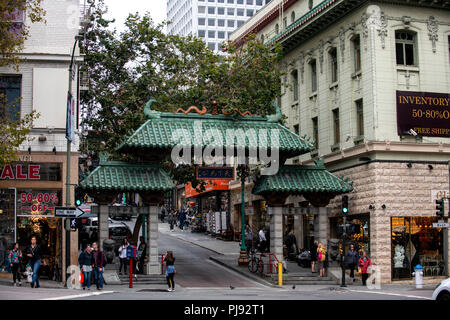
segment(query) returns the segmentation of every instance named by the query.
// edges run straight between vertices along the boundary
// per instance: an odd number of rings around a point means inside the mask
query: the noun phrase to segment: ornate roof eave
[[[300,44],[304,42],[323,30],[328,26],[333,23],[340,20],[344,16],[355,9],[363,5],[368,1],[354,0],[324,0],[320,4],[288,26],[284,31],[274,37],[265,44],[270,45],[278,41],[283,46],[285,54]]]

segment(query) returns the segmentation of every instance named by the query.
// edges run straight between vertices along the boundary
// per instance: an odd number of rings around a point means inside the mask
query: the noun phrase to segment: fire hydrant
[[[419,289],[423,288],[423,267],[419,264],[414,267],[414,272],[411,274],[416,277],[415,278],[416,288]]]

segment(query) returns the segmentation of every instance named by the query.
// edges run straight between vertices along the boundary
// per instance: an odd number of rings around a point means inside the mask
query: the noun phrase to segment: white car
[[[442,281],[438,287],[437,287],[433,293],[432,298],[433,300],[440,301],[444,301],[449,302],[450,300],[450,278],[447,279]]]

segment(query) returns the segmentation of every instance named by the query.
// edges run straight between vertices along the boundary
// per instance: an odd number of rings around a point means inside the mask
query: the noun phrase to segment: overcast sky
[[[107,18],[115,18],[116,22],[114,25],[119,31],[123,29],[123,25],[129,13],[133,13],[138,12],[142,15],[147,11],[149,11],[154,22],[157,24],[165,20],[166,20],[166,0],[105,0],[105,3],[108,7],[108,13]]]

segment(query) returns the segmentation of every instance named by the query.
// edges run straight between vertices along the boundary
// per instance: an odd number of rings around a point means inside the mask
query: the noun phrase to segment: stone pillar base
[[[145,268],[147,276],[148,275],[160,275],[161,273],[161,268],[160,264],[150,264],[148,263]]]
[[[245,250],[241,250],[240,252],[240,256],[238,260],[238,265],[243,266],[249,265],[248,264],[249,262],[247,256],[247,252]]]

